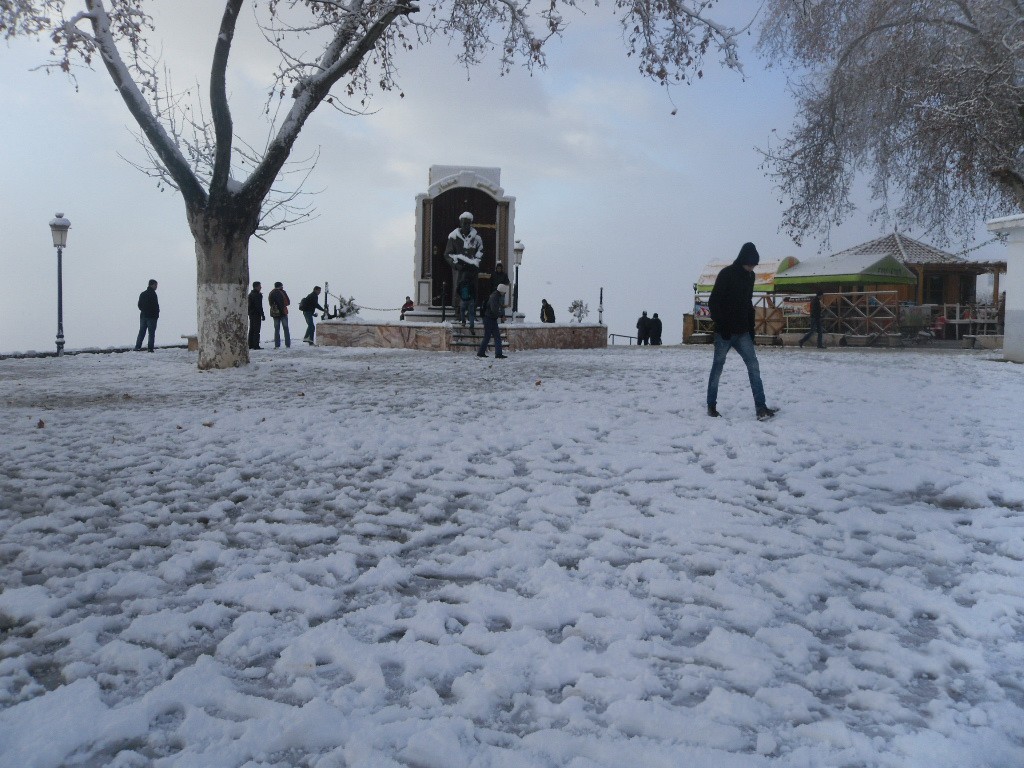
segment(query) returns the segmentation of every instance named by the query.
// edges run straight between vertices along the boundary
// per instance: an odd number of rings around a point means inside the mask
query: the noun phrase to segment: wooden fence
[[[870,343],[878,343],[938,326],[947,326],[942,338],[959,338],[965,334],[988,335],[1002,333],[995,308],[987,305],[946,305],[901,307],[896,291],[825,293],[822,298],[824,332]],[[809,328],[811,296],[799,294],[755,294],[753,303],[755,311],[755,335],[777,338],[784,334],[805,333]],[[714,328],[707,302],[710,294],[699,294],[695,294],[692,330],[693,341],[710,341]]]

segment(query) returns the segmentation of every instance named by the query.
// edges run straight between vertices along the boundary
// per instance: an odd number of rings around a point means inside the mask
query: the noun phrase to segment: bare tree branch
[[[243,0],[226,0],[213,57],[210,82],[210,95],[211,113],[215,127],[216,146],[210,190],[211,196],[218,197],[222,196],[230,176],[233,135],[233,127],[226,87],[226,70],[237,21]]]
[[[824,236],[852,210],[850,198],[855,178],[868,178],[877,216],[923,227],[943,240],[952,234],[971,235],[980,217],[1024,209],[1024,82],[1019,75],[1024,69],[1024,14],[1017,0],[771,0],[761,39],[762,49],[800,66],[792,81],[799,108],[797,121],[785,139],[762,150],[769,175],[775,180],[787,205],[783,226],[797,241],[811,231]]]

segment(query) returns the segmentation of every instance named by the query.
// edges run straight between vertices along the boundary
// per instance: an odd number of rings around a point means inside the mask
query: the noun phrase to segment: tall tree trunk
[[[198,317],[199,369],[221,369],[247,365],[249,361],[247,338],[248,325],[247,294],[249,281],[248,244],[253,228],[250,215],[232,208],[214,213],[207,210],[188,213],[189,224],[195,240],[197,267],[197,313]]]

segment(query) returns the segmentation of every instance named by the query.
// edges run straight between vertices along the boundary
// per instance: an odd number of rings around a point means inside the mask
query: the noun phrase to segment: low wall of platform
[[[356,322],[345,320],[329,320],[318,323],[316,331],[317,344],[325,346],[416,349],[430,351],[475,351],[475,347],[465,328],[448,323],[430,323],[408,322],[386,323]],[[501,328],[506,347],[512,351],[553,348],[560,349],[602,348],[607,346],[608,326],[593,324],[563,323],[548,324],[519,322],[502,324]],[[482,337],[482,322],[476,325],[476,340]]]

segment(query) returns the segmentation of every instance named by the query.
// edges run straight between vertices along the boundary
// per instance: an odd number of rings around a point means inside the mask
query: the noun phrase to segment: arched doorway
[[[473,225],[480,235],[483,242],[483,256],[480,268],[481,277],[477,289],[478,302],[486,296],[490,274],[498,257],[498,243],[504,239],[499,237],[500,218],[498,202],[484,191],[467,187],[457,187],[439,194],[433,201],[431,216],[431,248],[432,304],[453,306],[452,268],[444,257],[448,235],[457,228],[459,215],[466,211],[472,213],[474,218]]]

